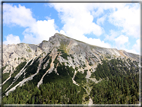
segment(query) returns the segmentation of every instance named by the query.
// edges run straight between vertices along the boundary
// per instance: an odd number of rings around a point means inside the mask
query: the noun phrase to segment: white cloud
[[[102,17],[97,19],[97,23],[98,25],[103,24],[104,24],[105,18],[106,20],[106,15],[102,16]]]
[[[124,7],[126,4],[127,3],[90,3],[88,6],[88,7],[91,11],[91,12],[94,17],[98,17],[103,14],[104,14],[104,11],[109,9],[109,11],[110,13],[116,10],[117,9]],[[109,14],[108,13],[108,15],[109,15]]]
[[[116,26],[121,27],[122,27],[123,30],[121,31],[124,33],[126,33],[126,35],[130,35],[136,37],[134,38],[139,38],[140,36],[140,4],[133,4],[133,6],[130,5],[126,5],[118,9],[111,14],[109,16],[109,21]]]
[[[110,44],[104,42],[99,39],[92,38],[88,38],[84,35],[92,33],[97,36],[100,36],[104,31],[102,27],[93,22],[93,16],[90,12],[90,10],[93,8],[90,8],[90,4],[80,3],[75,3],[77,4],[71,3],[61,3],[59,4],[50,4],[59,12],[59,16],[61,19],[63,24],[64,24],[63,28],[64,34],[65,34],[70,37],[87,43],[90,44],[99,46],[104,47],[110,48],[111,47]]]
[[[71,37],[80,40],[81,38],[83,42],[88,42],[89,38],[82,39],[84,35],[92,33],[97,36],[99,36],[104,33],[104,31],[102,27],[98,25],[103,24],[103,23],[106,19],[106,17],[108,17],[110,22],[116,26],[118,26],[122,28],[123,29],[122,32],[127,34],[125,35],[129,36],[127,35],[132,35],[136,37],[139,37],[139,33],[140,29],[139,30],[140,22],[139,24],[140,13],[139,11],[140,9],[138,5],[140,4],[131,4],[131,8],[127,3],[85,3],[75,3],[77,4],[71,3],[73,4],[67,3],[62,3],[58,4],[51,4],[59,13],[59,15],[62,21],[62,23],[64,23],[63,29],[67,35]],[[124,45],[127,41],[128,43],[128,37],[124,36],[122,36],[122,33],[119,33],[121,36],[117,38],[118,34],[117,32],[111,30],[110,32],[110,36],[106,35],[108,36],[104,39],[107,40],[115,41],[116,43],[117,48],[124,47],[126,47]],[[97,20],[97,24],[93,22],[93,19],[96,17],[100,17],[98,16],[103,15]],[[104,12],[105,10],[109,10],[110,13],[106,15],[106,13],[104,16]],[[138,21],[135,24],[134,20]],[[94,41],[89,43],[93,43],[94,45]],[[121,40],[119,39],[123,38],[123,40]]]
[[[134,48],[132,49],[138,52],[140,52],[140,39],[137,39],[136,44],[134,44],[132,48]]]
[[[136,54],[140,54],[140,39],[137,39],[136,43],[129,49],[128,49],[127,45],[131,42],[129,41],[128,43],[128,37],[122,35],[120,36],[119,37],[114,40],[116,40],[116,44],[115,48],[122,50],[124,50],[128,52]],[[127,43],[127,44],[126,45],[126,43]]]
[[[74,39],[76,39],[84,42],[89,44],[102,47],[111,48],[111,45],[109,43],[105,43],[105,42],[100,40],[100,39],[91,38],[87,38],[87,37],[83,35],[78,35],[80,36],[74,36]]]
[[[41,20],[35,21],[37,20],[33,18],[31,10],[27,8],[24,6],[19,5],[18,7],[16,6],[14,6],[9,4],[5,4],[3,5],[4,15],[3,13],[4,19],[4,24],[8,24],[9,25],[13,24],[18,25],[22,27],[25,27],[26,28],[23,33],[24,37],[24,40],[23,38],[22,42],[27,43],[32,43],[37,44],[41,42],[43,40],[47,40],[56,33],[59,32],[56,29],[57,27],[54,22],[54,19],[49,19],[48,17],[48,20]]]
[[[66,35],[66,33],[62,30],[60,30],[60,32],[61,34]]]
[[[6,41],[2,42],[7,45],[8,44],[15,44],[20,43],[20,41],[19,36],[15,36],[11,34],[10,33],[7,37],[6,35]]]
[[[18,5],[20,6],[16,7],[18,6],[13,6],[9,4],[5,4],[4,2],[3,9],[3,17],[4,21],[3,19],[4,24],[10,24],[8,25],[13,24],[19,25],[23,27],[28,27],[32,25],[32,24],[36,22],[36,20],[32,17],[32,13],[30,9],[25,8],[25,6]]]
[[[52,19],[48,16],[44,17],[48,20],[50,20]]]
[[[98,9],[96,11],[92,11],[92,15],[95,17],[96,17],[100,16],[103,12],[104,14],[104,9],[100,7],[100,8],[97,7],[94,9]],[[99,5],[99,4],[98,3],[98,5]]]
[[[72,37],[76,34],[75,33],[82,35],[91,33],[91,31],[94,35],[99,36],[103,33],[103,29],[100,26],[93,22],[93,14],[92,16],[88,8],[87,9],[88,5],[89,4],[81,3],[61,3],[57,4],[51,4],[59,13],[59,15],[62,21],[62,23],[64,23],[63,29],[66,33],[68,35]],[[74,31],[74,35],[73,33]]]
[[[134,49],[129,49],[131,50],[124,48],[125,51],[136,54],[141,54]]]
[[[32,43],[36,43],[36,44],[41,42],[43,40],[49,40],[49,37],[53,36],[54,34],[58,32],[55,28],[56,28],[54,21],[54,19],[50,19],[52,20],[42,20],[44,21],[40,20],[39,20],[29,28],[28,28],[23,32],[24,38],[23,42],[30,43],[28,42]],[[32,41],[30,40],[33,39]]]
[[[120,48],[124,47],[124,44],[128,42],[128,37],[127,37],[123,35],[118,36],[120,37],[115,38],[116,46],[118,46],[118,48]]]
[[[87,38],[82,38],[81,40],[89,44],[95,45],[98,46],[107,48],[111,48],[111,45],[108,43],[104,43],[106,42],[99,40],[101,39],[95,39],[89,38],[85,37]]]
[[[110,30],[110,36],[108,35],[106,35],[105,40],[113,41],[115,38],[116,37],[118,36],[118,32],[114,31],[115,30]]]
[[[133,3],[131,7],[123,3],[75,3],[77,4],[69,3],[56,3],[54,4],[49,5],[52,6],[59,12],[59,16],[61,20],[64,25],[61,31],[58,31],[55,23],[54,20],[47,17],[46,16],[47,20],[41,20],[35,21],[37,20],[32,17],[32,13],[31,10],[20,5],[18,6],[19,7],[8,4],[4,4],[4,16],[4,24],[9,24],[7,25],[15,24],[26,28],[24,32],[23,31],[24,39],[23,41],[27,43],[39,43],[44,39],[48,40],[50,36],[54,35],[57,32],[59,32],[75,39],[77,39],[87,43],[99,46],[106,47],[111,47],[111,45],[110,44],[100,40],[100,39],[89,38],[85,37],[85,34],[89,34],[92,33],[97,36],[103,35],[104,31],[104,30],[100,25],[104,23],[105,20],[106,22],[106,18],[109,18],[109,21],[114,25],[122,28],[123,29],[121,34],[117,32],[112,30],[110,30],[110,35],[105,38],[106,40],[110,40],[115,41],[118,48],[124,48],[125,46],[124,44],[128,42],[128,37],[122,35],[122,33],[127,33],[124,35],[131,35],[135,37],[139,37],[140,33],[140,15],[140,9],[138,4],[134,5]],[[109,10],[110,13],[104,15],[105,10]],[[94,18],[98,18],[97,23],[93,22]],[[120,38],[116,36],[121,35]],[[135,47],[137,46],[132,46]]]
[[[136,38],[139,38],[140,36],[140,4],[138,3],[93,3],[87,7],[92,11],[92,15],[95,17],[100,17],[98,16],[103,15],[105,10],[109,10],[109,14],[107,14],[108,19],[109,17],[109,22],[116,26],[120,27],[122,28],[122,32],[125,33],[127,34],[125,35],[130,35]]]

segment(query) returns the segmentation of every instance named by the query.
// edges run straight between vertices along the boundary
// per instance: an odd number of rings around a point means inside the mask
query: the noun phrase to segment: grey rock
[[[97,46],[90,45],[80,41],[73,39],[61,34],[57,33],[54,36],[50,37],[49,41],[47,41],[43,40],[39,45],[20,43],[21,44],[3,45],[3,62],[2,60],[3,67],[6,66],[6,67],[3,72],[4,73],[10,72],[10,76],[9,77],[2,85],[6,83],[6,82],[10,77],[12,73],[14,73],[15,68],[22,62],[26,61],[27,63],[31,61],[30,65],[32,65],[36,60],[39,62],[38,67],[36,73],[26,78],[24,78],[17,84],[13,87],[10,87],[11,85],[6,89],[8,90],[6,94],[7,95],[12,91],[16,89],[16,87],[24,85],[24,83],[28,81],[33,79],[34,76],[38,74],[41,68],[42,63],[43,65],[43,70],[47,67],[49,63],[49,59],[45,62],[47,53],[51,57],[52,61],[51,60],[50,68],[44,73],[42,77],[38,83],[37,87],[39,87],[42,83],[45,76],[46,75],[51,73],[54,71],[59,76],[60,76],[57,70],[57,68],[54,68],[54,62],[56,58],[60,63],[65,63],[65,66],[73,67],[73,69],[78,68],[78,70],[75,70],[72,80],[74,84],[78,85],[74,79],[77,72],[82,72],[83,74],[85,69],[87,72],[86,78],[90,78],[92,72],[95,72],[95,67],[96,69],[97,65],[102,63],[101,59],[107,59],[109,60],[113,58],[122,58],[125,60],[128,58],[132,59],[131,60],[139,62],[139,55],[134,54],[121,50],[119,50],[111,48],[105,48]],[[26,74],[26,70],[25,65],[14,78],[15,78],[12,84],[20,77],[23,73]],[[94,79],[89,79],[98,83],[96,82],[99,82]],[[130,66],[127,61],[126,66]],[[68,58],[66,60],[65,56],[66,57]],[[39,58],[38,60],[36,59]]]

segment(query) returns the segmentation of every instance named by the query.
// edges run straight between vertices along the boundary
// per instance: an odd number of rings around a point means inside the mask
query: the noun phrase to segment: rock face
[[[35,57],[40,55],[43,51],[40,47],[32,44],[19,43],[21,44],[14,45],[16,44],[10,45],[3,45],[3,66],[7,66],[5,70],[2,72],[6,73],[4,72],[10,72],[8,71],[12,68],[15,69],[15,67],[19,65],[21,62],[26,61],[27,61],[34,58]]]
[[[42,77],[38,77],[37,83],[37,87],[42,84],[46,74],[47,75],[48,75],[54,71],[55,71],[56,74],[60,76],[60,74],[56,67],[63,65],[67,67],[72,67],[73,71],[71,72],[73,73],[72,78],[73,83],[77,84],[74,79],[76,75],[77,72],[81,72],[84,73],[84,71],[87,71],[86,78],[90,78],[92,72],[95,72],[95,69],[99,63],[101,64],[103,59],[105,60],[109,60],[115,58],[120,58],[125,60],[125,59],[129,58],[133,61],[139,61],[139,55],[134,54],[126,52],[126,51],[108,48],[104,48],[96,46],[93,46],[77,40],[70,38],[58,33],[57,33],[48,40],[50,41],[43,41],[38,45],[21,43],[19,44],[7,45],[3,45],[3,75],[8,74],[3,81],[3,89],[6,95],[7,95],[12,91],[16,89],[16,87],[21,86],[25,83],[32,80],[32,79],[37,78],[36,77],[38,73],[42,73]],[[17,82],[17,84],[13,83]]]

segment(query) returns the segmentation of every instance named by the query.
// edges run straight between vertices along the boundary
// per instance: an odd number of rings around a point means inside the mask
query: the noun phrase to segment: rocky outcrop
[[[50,62],[50,63],[50,67],[43,74],[37,84],[38,88],[43,82],[44,77],[45,79],[45,75],[52,73],[52,71],[56,71],[54,72],[59,76],[60,76],[57,69],[58,66],[63,64],[67,67],[72,67],[74,70],[72,78],[73,83],[79,86],[74,79],[76,75],[77,72],[81,72],[84,73],[84,71],[88,71],[87,72],[86,78],[91,80],[97,83],[96,79],[90,78],[92,72],[95,72],[95,68],[96,68],[98,64],[101,64],[103,59],[105,59],[109,60],[113,58],[121,58],[125,60],[128,58],[134,61],[139,61],[139,55],[134,54],[121,50],[106,48],[99,47],[97,46],[93,46],[80,41],[75,40],[64,35],[57,33],[54,36],[50,37],[49,41],[42,41],[39,45],[20,43],[21,44],[3,45],[3,67],[6,67],[5,68],[2,73],[10,73],[9,77],[7,77],[6,81],[3,82],[3,85],[8,83],[7,82],[11,77],[11,76],[15,71],[16,67],[22,62],[27,62],[25,66],[15,75],[14,79],[7,89],[6,95],[7,95],[12,91],[16,89],[16,87],[21,86],[26,82],[30,81],[31,80],[39,73],[47,67]],[[28,67],[33,65],[36,63],[38,63],[37,67],[36,72],[32,74],[25,78],[22,78],[15,86],[11,87],[21,76],[23,74],[25,75],[29,73],[26,70]],[[51,63],[50,61],[50,57],[51,59]],[[90,101],[91,103],[91,98]]]

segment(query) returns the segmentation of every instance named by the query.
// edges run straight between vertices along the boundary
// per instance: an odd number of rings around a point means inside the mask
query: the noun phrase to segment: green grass
[[[13,77],[11,78],[4,84],[2,88],[3,92],[4,94],[5,92],[5,91],[9,86],[12,82],[14,78]]]
[[[61,56],[65,59],[67,60],[67,56],[69,56],[64,50],[60,49],[57,50],[59,51],[63,54]]]
[[[2,80],[4,81],[8,78],[10,73],[4,73],[3,75],[3,79]]]
[[[63,55],[64,53],[68,55],[69,53],[69,49],[67,49],[68,44],[63,42],[63,40],[60,44],[59,51],[63,51],[62,52]]]

